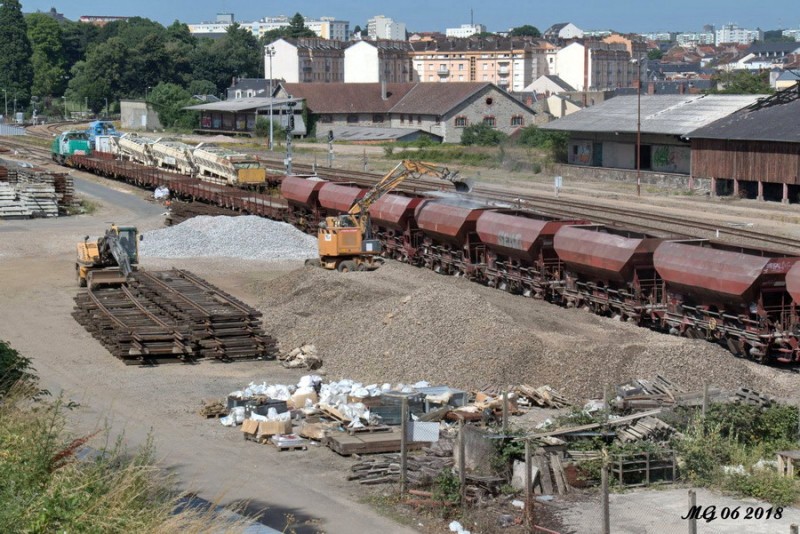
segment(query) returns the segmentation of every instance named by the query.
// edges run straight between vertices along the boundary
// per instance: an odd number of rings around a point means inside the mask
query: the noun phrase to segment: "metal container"
[[[281,183],[281,195],[288,201],[308,207],[316,206],[320,189],[329,182],[322,180],[315,180],[293,176],[286,176]]]
[[[693,296],[711,302],[729,302],[747,304],[757,300],[760,289],[764,287],[774,287],[784,284],[784,279],[788,289],[790,270],[800,258],[786,256],[776,253],[730,246],[698,240],[689,242],[663,242],[654,253],[654,265],[659,274],[666,281],[668,290]],[[800,282],[800,272],[796,280]]]
[[[394,194],[386,194],[372,205],[369,210],[371,219],[374,223],[382,226],[399,230],[404,230],[407,226],[409,221],[413,216],[416,209],[419,204],[423,199],[419,197],[411,197]]]
[[[563,226],[554,236],[554,247],[559,257],[569,269],[598,280],[625,283],[632,279],[634,269],[652,267],[653,263],[653,252],[665,239],[652,237],[639,233],[619,230],[597,225],[587,225],[583,226]]]
[[[449,406],[458,407],[466,405],[467,401],[467,392],[462,390],[454,389],[447,386],[430,386],[432,387],[416,388],[419,392],[425,395],[425,412],[444,406]],[[447,402],[436,402],[432,397],[448,398]]]
[[[462,245],[466,240],[467,234],[475,232],[477,221],[486,208],[470,202],[458,203],[439,200],[427,200],[420,203],[416,209],[415,214],[418,227],[423,230],[426,235],[457,246]]]
[[[287,401],[274,400],[270,399],[265,402],[259,399],[260,400],[249,400],[244,403],[245,413],[245,417],[250,417],[250,415],[254,413],[262,416],[266,416],[270,408],[274,408],[277,413],[283,413],[288,411]]]
[[[553,236],[564,225],[581,224],[577,221],[561,221],[541,215],[515,211],[508,212],[494,211],[486,211],[477,219],[476,230],[482,242],[497,253],[510,257],[532,262],[538,258],[543,246],[547,245],[552,246]]]
[[[321,206],[329,211],[341,213],[347,213],[355,202],[363,197],[367,191],[354,185],[344,185],[328,183],[319,190],[319,202]]]

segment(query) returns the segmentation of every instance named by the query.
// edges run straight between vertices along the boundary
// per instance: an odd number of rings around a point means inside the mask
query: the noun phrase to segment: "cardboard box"
[[[257,434],[258,432],[259,422],[251,419],[246,419],[243,423],[241,429],[243,433],[245,439],[256,439]]]
[[[326,438],[331,426],[329,423],[318,423],[306,423],[301,426],[298,434],[302,437],[318,441],[322,441]]]
[[[257,437],[259,440],[276,434],[287,434],[292,432],[292,423],[290,419],[286,421],[274,421],[258,422]]]
[[[310,399],[312,404],[316,405],[318,402],[318,396],[314,391],[313,392],[303,394],[295,393],[286,404],[291,409],[301,409],[305,407],[306,400]]]

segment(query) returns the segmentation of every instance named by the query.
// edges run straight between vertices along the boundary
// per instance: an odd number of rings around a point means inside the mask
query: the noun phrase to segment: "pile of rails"
[[[53,173],[37,167],[25,167],[3,162],[0,166],[0,217],[54,217],[64,212],[75,204],[74,187],[72,178],[64,173]]]
[[[209,358],[225,361],[271,357],[274,353],[276,342],[264,333],[260,323],[261,314],[228,294],[185,270],[135,272],[124,286],[94,288],[76,295],[73,317],[82,325],[116,357],[128,364],[148,364],[187,361]]]

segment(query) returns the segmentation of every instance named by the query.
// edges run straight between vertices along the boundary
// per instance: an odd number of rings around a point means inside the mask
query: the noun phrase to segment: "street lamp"
[[[637,197],[641,195],[641,85],[642,81],[641,76],[641,65],[643,61],[647,59],[645,55],[631,61],[637,65],[637,127],[636,150],[636,155]]]
[[[265,49],[265,53],[269,60],[269,99],[270,97],[269,106],[269,150],[273,151],[273,98],[272,75],[272,59],[275,54],[275,49],[271,46],[267,46]]]

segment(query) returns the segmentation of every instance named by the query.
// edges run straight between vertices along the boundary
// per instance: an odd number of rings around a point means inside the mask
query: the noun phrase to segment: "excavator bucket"
[[[454,179],[452,182],[457,192],[462,193],[469,193],[473,192],[475,180],[472,178],[466,178],[464,179]]]
[[[90,289],[100,286],[116,286],[124,284],[128,278],[118,270],[114,269],[112,270],[96,270],[90,271],[87,275],[87,287]]]

